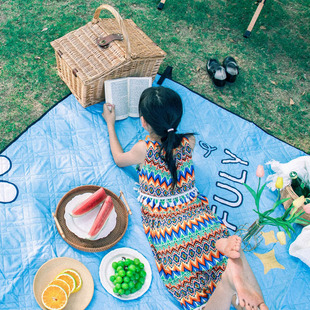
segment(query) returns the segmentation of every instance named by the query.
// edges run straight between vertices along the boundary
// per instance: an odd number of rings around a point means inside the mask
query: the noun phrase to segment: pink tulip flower
[[[258,165],[257,167],[256,174],[257,177],[262,178],[264,175],[264,167],[262,165]]]
[[[310,214],[310,203],[307,204],[303,206],[303,210],[308,214]]]

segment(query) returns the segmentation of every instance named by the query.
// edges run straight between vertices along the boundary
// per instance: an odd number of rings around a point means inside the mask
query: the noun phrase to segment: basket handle
[[[111,6],[106,4],[104,4],[100,6],[96,9],[92,22],[94,24],[95,24],[99,22],[99,18],[100,12],[104,9],[105,9],[111,12],[114,16],[118,23],[124,38],[125,44],[125,49],[126,47],[125,54],[126,52],[125,58],[127,59],[131,58],[131,48],[128,33],[123,20],[119,13]]]

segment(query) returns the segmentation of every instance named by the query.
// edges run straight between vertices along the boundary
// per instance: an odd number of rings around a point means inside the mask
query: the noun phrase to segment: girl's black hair
[[[171,89],[161,86],[159,87],[151,87],[143,91],[139,103],[139,113],[152,128],[157,135],[161,137],[161,142],[160,155],[165,161],[172,176],[173,188],[177,183],[177,171],[176,162],[172,151],[179,146],[183,138],[192,134],[176,134],[177,128],[181,120],[183,113],[182,101],[179,95]]]

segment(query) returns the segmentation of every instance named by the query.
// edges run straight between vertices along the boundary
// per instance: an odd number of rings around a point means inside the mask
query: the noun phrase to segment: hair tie
[[[166,131],[168,132],[175,131],[175,129],[174,128],[170,128]]]

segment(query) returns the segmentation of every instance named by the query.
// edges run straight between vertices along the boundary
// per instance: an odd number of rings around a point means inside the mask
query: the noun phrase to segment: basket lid
[[[125,40],[121,41],[115,41],[111,42],[107,49],[99,46],[96,41],[98,37],[103,37],[121,32],[118,22],[114,19],[105,18],[107,19],[101,19],[96,23],[90,22],[83,26],[69,33],[58,39],[54,40],[51,44],[60,57],[64,59],[69,66],[77,75],[81,80],[89,82],[107,74],[127,62],[135,59],[164,58],[166,53],[160,48],[130,19],[123,20],[125,26],[127,31],[131,49],[130,56],[126,55],[126,45]]]

